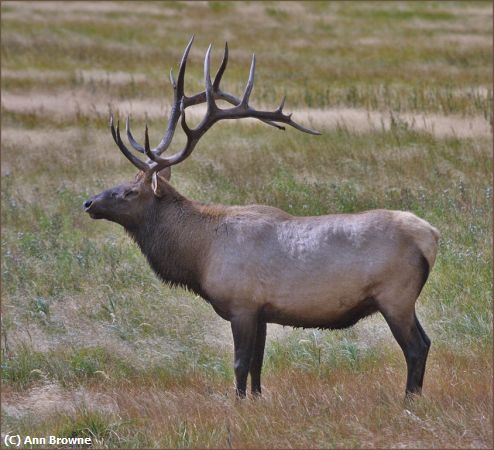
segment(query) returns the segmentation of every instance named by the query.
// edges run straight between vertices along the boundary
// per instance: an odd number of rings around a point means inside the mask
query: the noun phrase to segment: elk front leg
[[[236,392],[238,397],[244,398],[246,394],[246,388],[248,372],[251,366],[256,338],[257,326],[257,315],[249,312],[236,316],[231,320],[231,324],[234,342],[234,368],[236,380]]]
[[[265,345],[266,337],[266,322],[259,321],[257,325],[257,330],[256,335],[253,355],[250,368],[251,384],[251,390],[253,395],[261,395],[261,372],[262,368]]]

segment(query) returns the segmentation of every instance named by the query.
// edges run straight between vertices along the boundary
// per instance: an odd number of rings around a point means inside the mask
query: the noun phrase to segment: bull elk
[[[204,64],[205,91],[189,97],[184,94],[184,75],[193,37],[184,51],[177,80],[169,73],[175,96],[165,134],[156,148],[150,148],[147,126],[143,146],[132,135],[127,116],[126,133],[132,148],[148,157],[146,161],[133,154],[122,141],[118,121],[116,125],[111,114],[110,127],[114,141],[125,157],[139,169],[136,179],[103,192],[84,202],[84,209],[94,219],[105,219],[121,224],[139,246],[157,275],[165,282],[190,289],[206,300],[222,318],[230,322],[234,341],[234,366],[237,394],[242,398],[246,395],[247,378],[250,371],[252,394],[261,394],[261,373],[266,335],[266,323],[274,323],[291,326],[336,329],[350,327],[363,318],[378,311],[383,315],[405,356],[407,367],[406,394],[420,394],[430,342],[415,314],[415,303],[427,279],[436,257],[439,233],[432,225],[407,211],[375,210],[354,214],[336,214],[314,217],[296,217],[271,206],[229,206],[204,204],[185,198],[169,184],[172,166],[185,160],[192,152],[200,139],[214,123],[224,119],[255,118],[280,129],[285,124],[310,134],[320,134],[295,122],[283,112],[284,99],[275,111],[254,110],[248,103],[253,86],[256,59],[253,55],[248,80],[242,98],[223,92],[220,83],[228,61],[228,46],[225,45],[223,60],[213,82],[210,76],[211,44],[206,52]],[[206,102],[207,110],[201,122],[194,129],[187,126],[186,108]],[[179,120],[186,137],[186,145],[172,156],[161,156],[169,147]],[[218,107],[216,100],[222,100],[234,105],[228,108]]]

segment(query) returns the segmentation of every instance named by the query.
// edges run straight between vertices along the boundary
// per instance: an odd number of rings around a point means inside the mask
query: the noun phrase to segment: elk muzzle
[[[100,219],[105,218],[100,214],[98,214],[98,208],[98,204],[101,200],[101,194],[97,194],[99,195],[94,196],[87,200],[83,203],[83,207],[84,211],[88,213],[93,219]]]

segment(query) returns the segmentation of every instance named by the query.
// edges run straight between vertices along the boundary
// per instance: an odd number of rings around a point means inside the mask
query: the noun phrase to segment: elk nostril
[[[85,209],[87,209],[91,206],[92,202],[92,200],[89,200],[85,201],[83,205]]]

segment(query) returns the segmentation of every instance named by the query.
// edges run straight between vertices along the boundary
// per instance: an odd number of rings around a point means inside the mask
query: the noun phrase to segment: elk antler
[[[174,102],[171,109],[167,127],[165,134],[161,141],[156,148],[152,149],[153,153],[160,155],[168,148],[172,140],[177,123],[181,113],[181,101],[184,100],[185,108],[206,102],[206,97],[205,90],[188,98],[184,92],[184,77],[187,58],[195,36],[192,36],[183,54],[179,68],[178,84],[174,79],[172,69],[170,72],[170,79],[174,93]],[[213,91],[215,98],[224,100],[234,105],[238,105],[241,101],[236,97],[222,91],[219,86],[222,77],[228,62],[228,44],[226,43],[222,62],[213,82]],[[145,153],[145,148],[136,141],[133,136],[130,129],[130,119],[127,115],[126,124],[126,131],[128,139],[133,148],[141,153]],[[269,121],[263,120],[266,123],[280,129],[285,128]]]
[[[129,118],[127,116],[126,128],[129,141],[134,149],[147,155],[150,161],[144,162],[132,154],[125,146],[120,138],[119,123],[115,131],[112,114],[110,120],[110,128],[115,142],[125,156],[137,167],[145,172],[150,176],[155,172],[176,164],[184,160],[191,154],[199,140],[213,124],[220,120],[228,119],[255,118],[281,129],[285,128],[274,122],[287,124],[301,131],[319,136],[319,132],[304,127],[291,120],[291,114],[285,115],[282,111],[285,101],[285,97],[278,108],[274,111],[258,111],[250,107],[248,103],[254,83],[255,66],[256,62],[255,55],[253,55],[248,81],[241,100],[220,90],[219,85],[228,61],[228,47],[226,43],[223,61],[212,83],[210,75],[210,57],[212,45],[207,50],[204,63],[205,91],[188,98],[184,93],[184,78],[186,62],[194,37],[192,37],[185,50],[180,64],[178,82],[174,80],[172,72],[170,77],[174,91],[174,100],[165,134],[158,146],[154,149],[150,149],[147,125],[145,132],[145,147],[142,146],[135,141],[130,130]],[[168,157],[159,156],[170,146],[179,117],[182,116],[181,123],[187,139],[185,147],[180,151]],[[185,109],[190,106],[206,102],[207,106],[206,114],[197,127],[192,129],[186,124]],[[216,103],[217,98],[224,100],[236,106],[226,109],[219,108]]]

